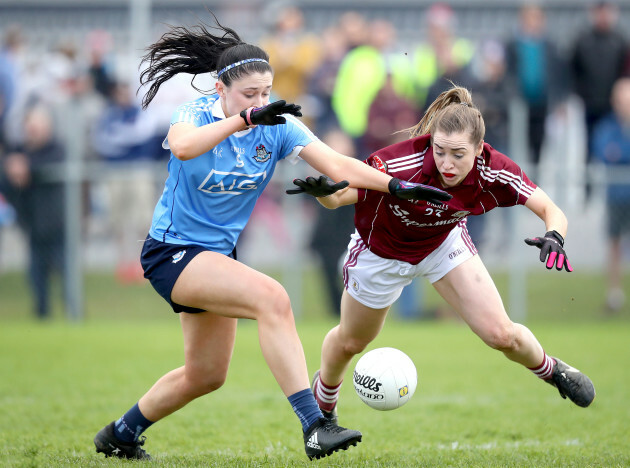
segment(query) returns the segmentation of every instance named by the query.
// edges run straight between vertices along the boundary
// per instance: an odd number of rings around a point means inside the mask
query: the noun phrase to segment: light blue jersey
[[[285,115],[287,121],[286,125],[260,126],[233,134],[210,151],[188,161],[181,161],[171,154],[168,166],[169,173],[164,190],[154,212],[150,234],[155,240],[175,244],[196,244],[226,255],[231,253],[254,208],[256,201],[271,178],[279,160],[289,157],[295,161],[302,148],[317,139],[303,123],[291,115]],[[213,94],[182,105],[175,112],[170,123],[188,122],[198,127],[225,119],[219,95]]]

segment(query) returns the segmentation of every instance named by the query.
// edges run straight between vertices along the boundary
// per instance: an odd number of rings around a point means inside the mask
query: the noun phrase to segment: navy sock
[[[141,412],[137,403],[133,407],[118,420],[115,422],[114,429],[114,433],[116,437],[125,442],[136,442],[141,434],[154,423],[145,418]]]
[[[287,397],[294,411],[300,420],[304,432],[314,423],[323,417],[312,392],[310,389],[306,389]]]

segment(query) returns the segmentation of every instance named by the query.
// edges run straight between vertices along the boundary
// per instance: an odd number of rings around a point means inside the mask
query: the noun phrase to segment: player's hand
[[[556,269],[560,271],[564,267],[568,272],[572,272],[573,270],[569,262],[563,247],[564,245],[564,239],[559,233],[555,231],[549,231],[542,237],[529,238],[525,239],[525,243],[529,245],[538,247],[540,250],[540,262],[546,262],[546,269],[552,269],[555,263]]]
[[[409,200],[413,199],[418,200],[425,200],[436,204],[440,204],[451,199],[452,195],[440,189],[430,186],[412,182],[401,180],[397,178],[392,178],[388,184],[389,192],[393,195],[401,199]]]
[[[286,190],[286,194],[298,194],[303,193],[311,195],[315,197],[325,197],[349,186],[349,182],[345,180],[335,183],[325,175],[321,175],[318,179],[308,176],[305,180],[299,179],[294,179],[293,183],[300,188],[296,189],[290,189]]]
[[[251,107],[240,112],[240,116],[243,118],[247,126],[258,125],[276,125],[286,123],[286,118],[280,114],[290,114],[298,117],[302,117],[301,106],[294,104],[288,104],[283,100],[279,100],[262,107]]]

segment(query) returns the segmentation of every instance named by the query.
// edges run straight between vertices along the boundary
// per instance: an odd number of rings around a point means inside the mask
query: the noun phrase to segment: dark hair
[[[412,137],[424,134],[434,135],[435,131],[440,130],[448,134],[454,133],[469,132],[471,136],[471,142],[475,145],[481,144],[485,136],[485,124],[482,115],[473,102],[471,94],[467,89],[451,83],[452,87],[439,95],[428,108],[419,123],[409,130]]]
[[[220,80],[227,86],[240,77],[254,73],[273,72],[268,63],[269,55],[259,47],[243,42],[233,29],[222,26],[211,11],[217,26],[209,26],[202,23],[189,29],[182,26],[172,26],[158,41],[147,48],[147,53],[143,56],[141,64],[148,63],[147,68],[143,70],[140,76],[141,86],[151,83],[150,87],[142,101],[142,107],[146,108],[156,95],[161,85],[180,72],[194,75],[191,81],[193,88],[200,92],[204,92],[194,85],[194,79],[199,74],[216,72],[231,64],[250,58],[260,58],[268,62],[251,62],[231,69],[221,74]],[[220,30],[222,35],[213,35],[208,29]]]

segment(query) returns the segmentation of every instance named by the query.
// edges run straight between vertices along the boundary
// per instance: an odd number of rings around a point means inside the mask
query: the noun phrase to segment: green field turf
[[[369,408],[356,397],[348,375],[340,401],[340,424],[361,430],[365,439],[355,448],[312,463],[305,457],[299,423],[263,361],[258,345],[255,323],[244,321],[240,324],[234,356],[226,384],[217,392],[197,400],[147,431],[147,449],[155,459],[143,466],[220,467],[304,466],[439,467],[630,466],[630,371],[630,322],[627,309],[615,318],[601,319],[601,278],[573,275],[571,283],[546,276],[531,278],[528,296],[530,309],[528,323],[547,351],[588,373],[596,385],[597,398],[590,408],[582,409],[560,398],[556,390],[487,347],[457,320],[403,322],[393,315],[371,348],[391,345],[404,351],[416,362],[420,385],[410,402],[401,409],[382,413]],[[57,303],[54,320],[41,324],[30,319],[27,295],[20,275],[0,275],[0,467],[125,466],[138,463],[107,459],[95,453],[92,438],[100,428],[122,414],[165,372],[182,364],[182,340],[177,319],[148,285],[120,287],[107,275],[91,275],[86,278],[86,317],[82,323],[67,324]],[[334,322],[317,303],[321,294],[316,277],[306,283],[305,301],[313,304],[297,322],[311,372],[317,369],[322,338]],[[437,298],[431,295],[426,302],[437,305]]]

